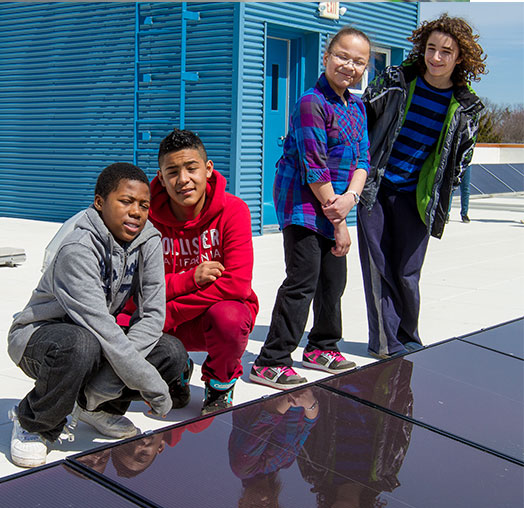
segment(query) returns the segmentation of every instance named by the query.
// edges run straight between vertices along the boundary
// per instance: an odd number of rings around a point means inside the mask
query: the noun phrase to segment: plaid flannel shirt
[[[296,105],[290,120],[289,131],[284,144],[284,153],[276,164],[277,168],[273,192],[278,221],[281,229],[291,224],[299,225],[310,229],[328,238],[334,239],[334,227],[324,215],[320,204],[309,187],[310,183],[331,182],[336,194],[342,194],[347,189],[355,169],[369,169],[369,158],[366,113],[362,101],[346,90],[347,107],[330,86],[323,73],[314,87],[303,94]]]

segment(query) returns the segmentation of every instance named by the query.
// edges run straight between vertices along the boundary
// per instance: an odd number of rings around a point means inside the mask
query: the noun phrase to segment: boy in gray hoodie
[[[16,315],[8,335],[8,351],[11,358],[26,374],[35,380],[35,386],[9,414],[14,423],[11,444],[11,456],[14,463],[25,468],[45,464],[48,444],[59,438],[70,414],[110,437],[123,438],[135,435],[138,430],[124,415],[132,399],[142,399],[150,405],[153,414],[164,416],[185,390],[190,366],[187,353],[178,339],[162,335],[165,307],[164,268],[160,234],[147,220],[150,201],[149,183],[146,175],[138,167],[125,163],[115,163],[104,169],[99,176],[96,185],[94,202],[76,224],[75,229],[65,238],[23,311]],[[137,307],[126,333],[117,323],[115,318],[130,297],[134,299]]]

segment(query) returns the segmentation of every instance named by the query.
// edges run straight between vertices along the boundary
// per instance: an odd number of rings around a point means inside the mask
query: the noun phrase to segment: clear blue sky
[[[451,16],[458,16],[464,18],[476,31],[480,36],[479,42],[487,55],[486,63],[489,73],[483,76],[480,82],[471,83],[474,89],[480,97],[486,97],[496,104],[511,105],[524,104],[524,2],[420,2],[420,20],[433,19],[446,12]]]

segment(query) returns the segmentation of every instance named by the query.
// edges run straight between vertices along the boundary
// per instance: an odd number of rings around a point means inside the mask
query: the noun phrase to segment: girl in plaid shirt
[[[348,92],[360,81],[368,63],[370,54],[370,41],[364,33],[351,27],[344,27],[331,39],[323,57],[325,71],[319,78],[315,86],[301,96],[294,109],[284,147],[284,153],[278,162],[274,186],[274,200],[279,224],[283,234],[287,277],[278,291],[269,332],[264,345],[250,373],[250,379],[255,382],[281,389],[308,382],[292,369],[291,353],[296,349],[304,332],[312,300],[315,320],[303,357],[303,366],[332,373],[340,372],[355,367],[354,363],[346,360],[338,350],[337,343],[342,337],[341,299],[346,283],[346,258],[351,242],[345,220],[349,212],[357,203],[366,179],[369,166],[368,142],[365,109],[360,99]]]

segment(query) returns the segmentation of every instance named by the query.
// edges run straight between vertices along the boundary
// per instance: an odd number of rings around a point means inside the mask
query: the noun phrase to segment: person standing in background
[[[460,190],[461,209],[460,213],[461,217],[461,221],[464,223],[469,223],[470,221],[468,214],[469,208],[470,189],[471,175],[471,166],[468,166],[464,172],[459,186]],[[450,200],[447,222],[449,222],[449,215],[451,208],[452,201]]]

